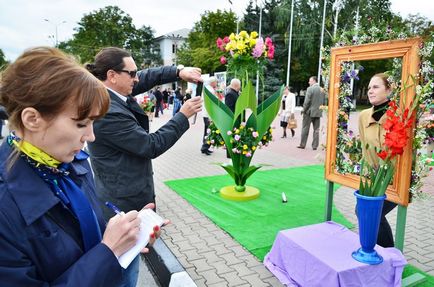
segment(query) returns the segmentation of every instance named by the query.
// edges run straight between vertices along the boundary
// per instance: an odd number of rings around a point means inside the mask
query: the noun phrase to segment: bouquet
[[[145,113],[147,113],[151,112],[153,107],[154,107],[154,103],[148,98],[150,97],[144,97],[142,101],[139,102],[140,107],[142,108]]]
[[[246,190],[246,181],[261,165],[250,165],[254,153],[257,149],[267,145],[272,138],[270,125],[279,111],[283,90],[283,86],[270,97],[258,105],[253,85],[250,79],[258,73],[262,75],[266,61],[273,59],[274,55],[274,46],[270,37],[266,37],[265,41],[254,31],[249,34],[245,31],[216,39],[217,47],[225,54],[220,57],[220,62],[227,65],[228,72],[241,79],[242,85],[241,92],[237,100],[234,111],[232,111],[214,95],[205,88],[204,99],[205,106],[213,123],[210,127],[209,135],[207,139],[212,146],[226,146],[228,154],[231,158],[232,164],[220,164],[235,181],[235,190],[239,193]]]
[[[220,57],[221,64],[227,65],[228,71],[234,73],[235,77],[243,78],[247,76],[246,80],[254,76],[258,71],[261,76],[263,74],[263,70],[265,66],[265,61],[273,59],[275,50],[273,43],[270,37],[266,37],[265,40],[261,37],[260,38],[256,31],[251,32],[250,34],[245,31],[241,31],[238,35],[233,33],[221,39],[220,36],[216,41],[217,47],[222,51],[226,53]]]
[[[364,166],[364,162],[362,159],[361,170],[361,178],[359,190],[359,195],[372,196],[380,196],[384,195],[393,177],[396,163],[396,157],[400,155],[404,152],[404,148],[407,144],[410,137],[409,135],[412,130],[413,123],[414,121],[416,104],[411,104],[409,108],[399,109],[396,104],[395,99],[389,102],[389,107],[386,113],[387,119],[382,127],[386,130],[386,132],[383,149],[376,152],[380,160],[379,166],[367,166],[368,172],[368,176],[363,176]]]

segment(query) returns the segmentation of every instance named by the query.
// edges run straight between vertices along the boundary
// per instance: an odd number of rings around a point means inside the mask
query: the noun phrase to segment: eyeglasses
[[[129,74],[131,78],[135,78],[137,74],[137,70],[132,71],[124,70],[114,70],[117,72],[123,72]]]

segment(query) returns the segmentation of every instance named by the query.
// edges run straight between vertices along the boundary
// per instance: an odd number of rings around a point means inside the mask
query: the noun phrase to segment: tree
[[[84,16],[78,23],[79,27],[75,28],[76,32],[71,40],[60,43],[59,48],[78,56],[82,62],[92,61],[96,53],[104,47],[111,46],[125,48],[131,52],[138,65],[141,65],[145,61],[150,64],[154,63],[157,64],[161,63],[161,59],[158,55],[158,49],[153,42],[153,32],[151,27],[145,26],[137,30],[132,22],[132,18],[117,6],[107,6]]]
[[[4,69],[9,63],[6,59],[3,51],[2,50],[1,48],[0,50],[0,71]]]
[[[225,36],[236,31],[236,15],[231,11],[224,11],[218,10],[214,12],[207,11],[202,15],[200,21],[196,22],[185,43],[177,52],[178,62],[185,65],[193,65],[201,68],[203,73],[212,73],[217,71],[221,71],[225,69],[219,62],[219,56],[221,52],[216,48],[216,39],[219,37],[223,38]]]

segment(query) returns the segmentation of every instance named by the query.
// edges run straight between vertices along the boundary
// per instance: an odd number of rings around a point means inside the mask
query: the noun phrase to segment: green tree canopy
[[[231,33],[236,31],[236,15],[231,11],[224,11],[218,10],[214,12],[207,11],[202,15],[200,20],[194,24],[192,31],[189,35],[184,46],[179,49],[177,53],[179,63],[183,64],[196,66],[201,68],[203,73],[211,73],[225,69],[220,63],[219,58],[220,53],[216,46],[216,39],[219,37],[223,38]]]
[[[132,22],[132,18],[117,6],[107,6],[91,13],[85,15],[79,22],[72,39],[59,45],[60,48],[78,56],[82,62],[92,61],[97,52],[105,47],[112,46],[124,48],[131,52],[138,65],[145,63],[143,62],[154,63],[152,62],[160,63],[159,50],[153,42],[154,35],[151,27],[144,26],[137,30]]]

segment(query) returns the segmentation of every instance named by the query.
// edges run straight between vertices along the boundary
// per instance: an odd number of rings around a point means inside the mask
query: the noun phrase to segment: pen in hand
[[[121,215],[125,213],[122,211],[116,206],[112,203],[107,201],[106,203],[105,201],[105,205],[112,210],[117,214]]]

